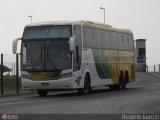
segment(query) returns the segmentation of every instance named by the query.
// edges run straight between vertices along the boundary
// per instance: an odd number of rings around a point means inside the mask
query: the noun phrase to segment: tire
[[[125,74],[123,74],[123,71],[120,71],[119,82],[119,89],[126,89],[127,85],[128,77],[128,71],[125,71]]]
[[[127,69],[125,72],[125,82],[129,83],[129,77]]]
[[[109,85],[109,90],[113,91],[116,90],[116,85]]]
[[[125,72],[124,82],[122,88],[122,89],[126,89],[127,87],[127,83],[129,83],[129,77],[127,69]]]
[[[38,95],[42,97],[46,97],[48,93],[48,91],[46,90],[37,90]]]
[[[78,93],[85,95],[89,94],[91,90],[91,86],[90,88],[91,83],[89,74],[88,73],[85,77],[84,82],[84,88],[82,88],[78,89]]]
[[[109,90],[114,91],[120,90],[120,88],[119,84],[114,84],[116,85],[111,85],[109,86]]]

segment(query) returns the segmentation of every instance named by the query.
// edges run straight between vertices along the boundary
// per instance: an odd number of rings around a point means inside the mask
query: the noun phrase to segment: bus
[[[25,26],[22,38],[18,38],[13,41],[12,48],[14,54],[20,54],[21,58],[21,78],[22,88],[27,89],[35,89],[40,96],[46,96],[49,91],[60,90],[78,90],[79,93],[84,94],[88,94],[92,88],[99,86],[107,86],[112,89],[125,89],[128,83],[135,81],[135,51],[133,34],[130,30],[126,29],[120,29],[114,28],[109,25],[96,22],[88,21],[52,21],[54,22],[33,23]],[[18,53],[17,47],[20,41],[21,45],[20,52]]]

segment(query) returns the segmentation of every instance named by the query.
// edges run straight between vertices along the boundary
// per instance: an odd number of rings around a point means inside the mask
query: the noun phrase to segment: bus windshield
[[[26,30],[25,31],[23,36],[22,49],[22,70],[27,71],[52,71],[59,70],[70,69],[71,67],[72,60],[71,57],[71,53],[70,51],[68,42],[71,35],[71,26],[58,26],[54,27],[46,27],[30,28]]]

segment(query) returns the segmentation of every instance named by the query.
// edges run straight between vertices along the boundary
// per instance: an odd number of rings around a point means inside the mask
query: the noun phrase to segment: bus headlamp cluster
[[[73,76],[72,73],[63,73],[65,74],[61,74],[60,77],[61,78],[65,78]]]
[[[22,79],[30,79],[30,76],[28,75],[22,75]]]

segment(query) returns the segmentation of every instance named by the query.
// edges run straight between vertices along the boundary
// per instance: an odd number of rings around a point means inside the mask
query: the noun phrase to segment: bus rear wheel
[[[128,71],[125,71],[125,74],[123,74],[123,71],[120,71],[119,82],[119,89],[126,89],[128,80]]]
[[[37,92],[39,96],[43,97],[47,96],[48,92],[49,91],[45,90],[38,89]]]

